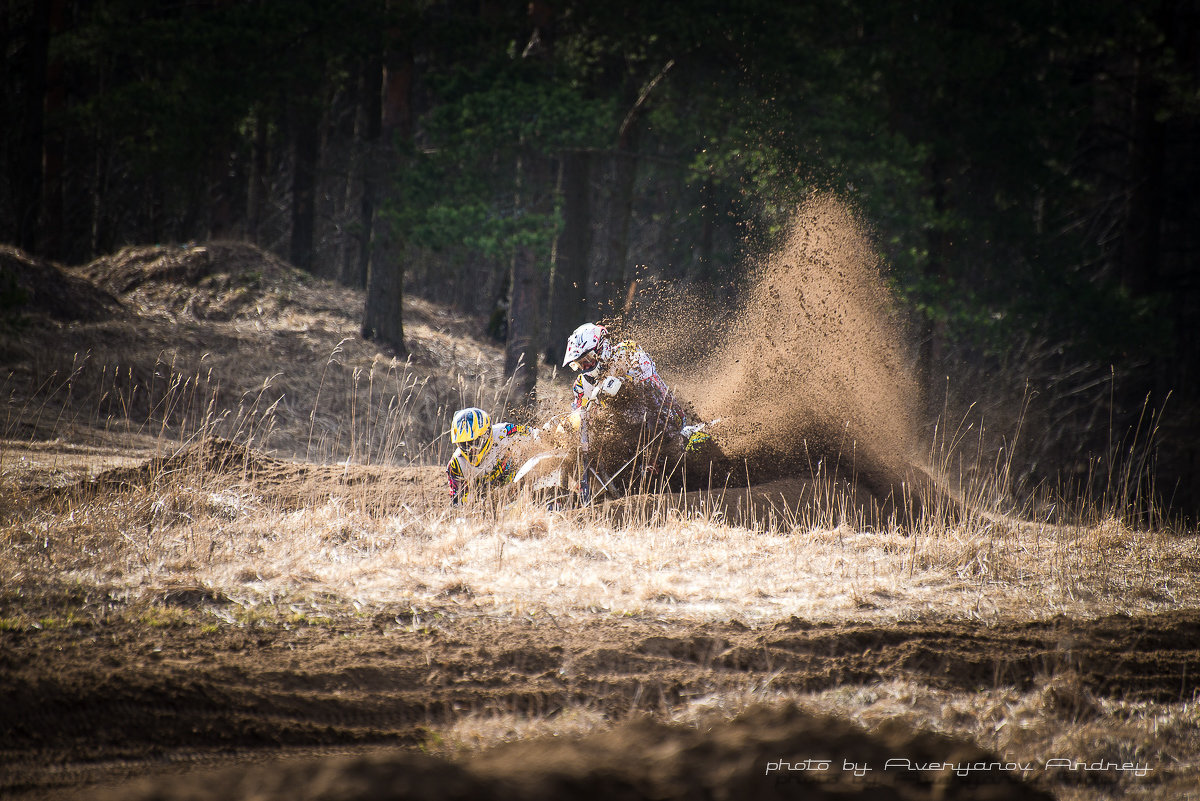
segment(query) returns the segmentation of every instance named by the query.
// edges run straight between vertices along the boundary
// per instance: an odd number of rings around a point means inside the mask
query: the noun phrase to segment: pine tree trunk
[[[1154,117],[1161,106],[1160,92],[1148,67],[1140,63],[1136,67],[1131,111],[1128,173],[1129,177],[1128,206],[1123,225],[1120,253],[1122,281],[1135,297],[1153,293],[1158,290],[1161,255],[1161,232],[1167,194],[1164,190],[1165,140],[1164,125]]]
[[[382,113],[383,63],[381,58],[368,58],[364,68],[363,106],[366,122],[362,147],[365,152],[362,160],[363,168],[362,191],[360,207],[360,239],[358,255],[357,275],[348,277],[347,283],[365,288],[369,271],[375,228],[375,206],[378,189],[377,175],[380,165],[380,143],[382,131]]]
[[[407,351],[404,341],[403,311],[403,287],[404,275],[402,266],[398,263],[388,263],[382,260],[372,259],[368,274],[364,318],[361,332],[363,337],[391,347],[397,354],[404,355]]]
[[[512,264],[511,301],[509,309],[505,355],[505,374],[512,380],[513,392],[510,405],[518,406],[532,403],[535,399],[538,370],[538,336],[541,330],[541,311],[539,301],[542,293],[541,280],[544,274],[539,268],[535,249],[526,245],[516,247]],[[543,155],[526,153],[518,163],[518,196],[515,202],[518,208],[525,206],[535,213],[545,213],[543,198],[548,197],[549,160]]]
[[[607,225],[599,247],[599,260],[589,282],[587,305],[594,319],[609,318],[617,313],[617,304],[623,300],[628,278],[627,256],[637,164],[636,154],[633,149],[636,137],[631,133],[612,155],[613,175]]]
[[[41,243],[40,213],[43,207],[43,163],[45,108],[51,12],[50,2],[33,3],[22,26],[12,5],[5,11],[13,17],[9,23],[16,32],[14,38],[24,35],[26,42],[22,60],[6,65],[24,85],[23,101],[11,110],[18,118],[6,120],[4,124],[18,128],[16,152],[10,155],[9,178],[17,217],[14,231],[17,245],[28,252],[37,252]],[[16,98],[6,97],[6,104]]]
[[[941,415],[946,388],[945,359],[946,327],[944,315],[936,318],[926,317],[922,322],[921,340],[918,354],[920,379],[921,405],[930,420],[935,420]],[[931,284],[940,286],[946,279],[946,235],[940,226],[935,225],[929,228],[926,236],[928,251],[925,267],[926,278]],[[933,208],[939,218],[944,214],[946,202],[941,161],[936,155],[930,158],[926,166]]]
[[[403,319],[404,267],[398,243],[390,242],[387,227],[375,214],[372,207],[371,238],[364,249],[366,292],[362,330],[363,337],[388,345],[399,354],[406,354]],[[388,50],[381,65],[378,113],[380,122],[379,145],[374,158],[368,160],[369,165],[379,168],[379,158],[384,153],[392,153],[399,142],[406,142],[412,137],[411,106],[413,59],[411,49],[404,48],[399,50]],[[371,202],[375,201],[378,190],[377,185],[371,189]]]
[[[550,285],[548,315],[550,320],[548,329],[549,339],[545,351],[547,361],[555,365],[559,364],[567,338],[574,328],[586,321],[587,311],[586,297],[588,257],[591,249],[590,154],[578,150],[564,153],[562,164],[563,177],[562,195],[564,210],[564,227],[559,239]]]
[[[246,200],[247,216],[247,235],[251,242],[261,245],[259,238],[268,189],[269,154],[268,125],[263,116],[265,112],[259,109],[254,120],[254,133]]]
[[[505,374],[511,377],[513,384],[512,405],[521,405],[534,399],[537,378],[538,354],[536,334],[540,326],[539,299],[540,295],[539,272],[534,250],[527,246],[519,246],[514,256],[512,271],[512,300],[509,308],[508,333],[505,350]]]
[[[63,116],[66,106],[67,90],[63,57],[61,53],[56,53],[48,60],[45,90],[45,119],[53,123],[44,131],[42,162],[41,254],[54,260],[67,258],[68,248],[65,239],[65,195],[64,188],[66,156],[65,137],[60,123],[54,122]],[[48,38],[52,39],[66,30],[66,0],[53,0],[50,4]]]
[[[316,208],[316,188],[320,142],[320,109],[309,97],[298,101],[294,109],[292,207],[292,228],[289,255],[291,262],[299,268],[310,271],[314,269],[315,216]]]

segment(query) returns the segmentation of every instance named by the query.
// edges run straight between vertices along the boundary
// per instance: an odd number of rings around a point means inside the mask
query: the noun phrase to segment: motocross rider
[[[642,390],[653,408],[656,419],[643,418],[655,430],[677,438],[688,454],[712,439],[703,423],[689,426],[684,411],[659,375],[652,358],[631,339],[612,344],[608,330],[602,324],[584,323],[569,336],[563,364],[580,373],[573,385],[573,411],[578,413],[581,442],[586,460],[589,449],[589,439],[586,410],[592,403],[604,404],[606,397],[615,396],[627,383]],[[589,470],[585,470],[581,482],[580,489],[584,504],[590,499]],[[648,475],[657,474],[657,467],[647,462],[641,470]]]
[[[580,373],[573,385],[572,410],[585,409],[591,402],[606,395],[614,395],[624,383],[631,382],[646,388],[659,411],[660,421],[669,430],[678,432],[688,444],[688,450],[711,439],[710,435],[703,431],[705,424],[689,425],[685,413],[659,374],[651,357],[631,339],[612,344],[607,327],[594,323],[584,323],[569,336],[563,364]]]
[[[520,451],[538,439],[538,431],[523,425],[504,422],[492,424],[489,414],[476,407],[460,409],[454,415],[450,432],[452,441],[457,447],[448,464],[447,471],[452,505],[458,505],[464,501],[471,490],[476,487],[484,494],[491,488],[506,484],[512,480],[522,461]]]
[[[569,366],[580,373],[573,385],[572,410],[584,408],[603,391],[613,395],[616,390],[609,387],[620,386],[610,382],[606,384],[606,379],[614,376],[622,382],[629,382],[646,387],[657,407],[666,413],[673,429],[681,429],[686,421],[666,384],[657,372],[655,364],[648,354],[631,339],[612,344],[606,326],[593,323],[585,323],[577,328],[568,339],[563,366]]]

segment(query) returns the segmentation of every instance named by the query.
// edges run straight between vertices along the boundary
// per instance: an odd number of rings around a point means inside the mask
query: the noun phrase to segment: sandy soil
[[[384,745],[426,751],[440,729],[467,713],[562,715],[581,708],[619,720],[666,712],[690,699],[756,683],[803,692],[903,678],[940,688],[975,690],[1007,684],[1026,688],[1045,671],[1075,671],[1090,694],[1162,701],[1177,698],[1190,666],[1200,663],[1200,613],[1189,611],[1138,618],[1116,617],[1090,622],[1009,623],[987,627],[966,623],[816,626],[795,619],[756,629],[737,624],[695,626],[659,619],[501,619],[459,614],[453,603],[417,616],[407,608],[313,624],[204,627],[184,616],[167,626],[149,626],[109,614],[57,628],[0,631],[0,704],[6,723],[0,730],[1,790],[13,797],[40,798],[147,774],[158,777],[158,789],[189,785],[175,775],[219,765],[250,766],[290,758],[354,754],[396,766],[409,757],[377,750]],[[736,741],[723,747],[748,762],[720,781],[726,786],[747,782],[763,798],[780,789],[765,773],[769,760],[848,759],[881,767],[889,759],[957,760],[972,749],[960,743],[927,741],[911,733],[887,742],[844,725],[820,724],[797,713],[773,742]],[[628,768],[632,783],[663,781],[668,762],[698,782],[706,761],[699,752]],[[906,797],[931,797],[934,784],[954,778],[938,774],[903,775],[897,770],[886,779]],[[227,601],[196,591],[164,596],[163,603],[194,610]],[[815,786],[850,792],[851,778],[831,769]],[[654,738],[697,738],[701,734],[661,730]],[[998,792],[1016,778],[997,774],[988,788]],[[967,782],[946,797],[972,797]],[[488,761],[486,754],[465,763],[472,771]],[[209,797],[192,788],[177,797]],[[343,798],[376,797],[347,790]],[[288,797],[283,786],[268,798]],[[975,752],[960,759],[985,760]]]
[[[448,590],[440,606],[355,608],[347,599],[329,598],[326,615],[241,614],[232,599],[201,585],[182,583],[135,600],[113,588],[63,585],[31,595],[15,588],[0,593],[0,618],[41,621],[0,628],[0,793],[15,798],[229,798],[286,798],[773,797],[1028,798],[1078,777],[1040,765],[956,775],[951,769],[901,771],[900,763],[1006,762],[968,744],[896,727],[888,734],[783,708],[751,710],[746,719],[672,728],[662,723],[696,700],[763,688],[800,694],[900,680],[939,690],[973,692],[1005,687],[1028,692],[1050,675],[1071,675],[1074,685],[1057,701],[1069,716],[1087,716],[1100,698],[1171,703],[1196,683],[1189,675],[1200,661],[1200,611],[1040,621],[811,622],[795,618],[754,626],[738,621],[701,624],[663,617],[598,614],[490,614]],[[115,451],[39,447],[7,452],[47,494],[120,491],[192,465],[238,477],[279,509],[296,508],[353,485],[410,502],[443,503],[440,469],[313,465],[276,459],[216,439],[187,450],[187,458],[121,459]],[[440,734],[462,720],[493,715],[545,720],[575,714],[606,720],[601,735],[512,743],[481,752],[447,753]],[[799,764],[808,760],[828,760],[825,770],[770,769],[771,763]],[[871,777],[844,770],[846,762],[875,766]]]

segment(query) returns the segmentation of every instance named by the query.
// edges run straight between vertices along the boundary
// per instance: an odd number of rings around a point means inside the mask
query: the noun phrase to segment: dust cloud
[[[722,315],[682,295],[674,305],[656,301],[651,314],[643,313],[634,328],[657,360],[661,350],[665,378],[707,419],[721,418],[719,439],[727,457],[750,467],[761,480],[825,469],[860,479],[875,491],[890,495],[891,485],[903,481],[918,450],[917,386],[913,379],[897,310],[881,273],[878,255],[863,223],[843,202],[829,195],[816,196],[799,207],[781,247],[751,272],[751,285],[740,304]]]

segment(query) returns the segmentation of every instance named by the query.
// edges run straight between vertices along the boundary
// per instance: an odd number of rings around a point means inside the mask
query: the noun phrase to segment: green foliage
[[[401,159],[386,212],[396,231],[410,243],[436,251],[461,248],[501,262],[517,248],[532,248],[540,265],[548,264],[552,242],[562,222],[553,205],[542,200],[551,187],[530,184],[525,171],[533,159],[549,159],[565,149],[586,146],[597,141],[612,106],[585,99],[575,86],[547,75],[535,65],[503,57],[475,70],[456,69],[430,82],[442,100],[424,119],[425,140],[421,148]]]
[[[144,609],[138,618],[138,622],[151,628],[170,629],[184,628],[194,624],[194,615],[189,610],[176,607],[155,605]]]

